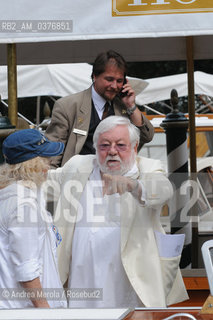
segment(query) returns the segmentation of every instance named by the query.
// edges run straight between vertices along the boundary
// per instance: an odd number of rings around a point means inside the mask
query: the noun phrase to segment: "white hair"
[[[97,144],[100,134],[109,131],[119,125],[127,126],[132,147],[139,143],[140,137],[140,130],[133,124],[132,124],[128,118],[120,116],[110,116],[101,121],[97,127],[94,133],[93,138],[93,144],[95,149],[97,150]]]
[[[35,158],[16,164],[11,164],[5,163],[0,166],[0,188],[3,188],[17,181],[25,181],[32,182],[39,186],[46,180],[46,174],[43,172],[48,170],[49,168],[49,162],[48,158],[42,157],[35,157]]]

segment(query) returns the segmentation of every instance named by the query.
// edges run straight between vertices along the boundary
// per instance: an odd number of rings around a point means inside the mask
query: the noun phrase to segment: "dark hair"
[[[126,76],[127,70],[127,65],[125,59],[118,53],[112,50],[108,50],[110,51],[100,53],[96,58],[93,65],[93,69],[91,77],[97,76],[104,72],[106,68],[106,65],[110,62],[114,63],[118,68],[123,70],[124,72],[124,76]]]

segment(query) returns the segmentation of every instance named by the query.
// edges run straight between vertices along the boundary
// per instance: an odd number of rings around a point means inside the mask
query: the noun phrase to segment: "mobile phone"
[[[123,94],[123,91],[122,93],[123,87],[118,95],[121,99],[122,98],[126,96],[127,96],[128,92],[129,91],[124,92]],[[124,77],[124,80],[123,85],[127,83],[126,77]]]

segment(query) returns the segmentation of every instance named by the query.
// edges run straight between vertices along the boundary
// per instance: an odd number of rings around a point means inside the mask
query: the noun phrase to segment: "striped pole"
[[[187,138],[188,119],[178,109],[178,97],[177,92],[174,88],[171,92],[171,104],[173,108],[172,112],[168,114],[161,124],[164,129],[166,134],[167,154],[167,161],[169,178],[174,187],[174,194],[172,199],[170,200],[169,205],[171,224],[171,234],[180,233],[185,233],[185,242],[180,263],[180,268],[185,268],[189,266],[191,262],[191,226],[190,222],[184,213],[184,209],[189,200],[187,187],[183,190],[183,185],[188,179],[188,161]]]

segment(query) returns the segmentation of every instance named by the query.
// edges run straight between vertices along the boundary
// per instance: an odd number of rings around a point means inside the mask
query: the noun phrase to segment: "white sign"
[[[106,39],[148,38],[155,37],[167,37],[197,35],[209,35],[213,34],[213,11],[212,0],[103,0],[60,0],[51,0],[51,3],[41,0],[21,0],[17,1],[9,0],[1,0],[0,43],[36,42],[47,41]]]

